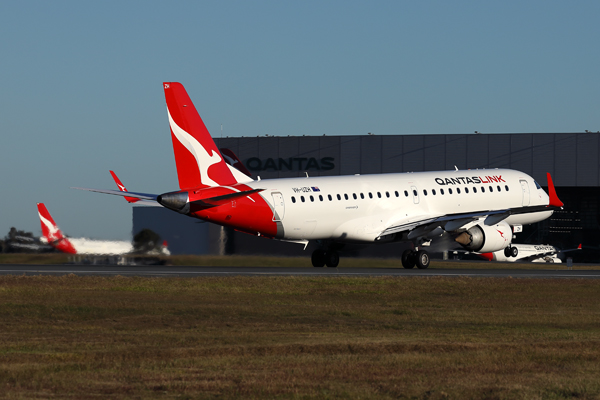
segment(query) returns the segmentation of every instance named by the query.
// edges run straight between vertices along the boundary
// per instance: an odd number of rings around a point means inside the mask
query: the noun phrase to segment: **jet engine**
[[[512,235],[512,228],[505,222],[503,221],[499,223],[491,226],[480,224],[474,226],[458,235],[454,240],[466,249],[470,251],[484,253],[493,252],[504,249],[511,243]]]

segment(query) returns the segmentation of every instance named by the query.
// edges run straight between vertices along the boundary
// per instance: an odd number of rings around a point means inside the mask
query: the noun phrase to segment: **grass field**
[[[202,256],[192,255],[177,255],[179,256],[160,257],[167,265],[178,266],[228,266],[241,267],[245,266],[258,267],[301,267],[312,268],[310,257],[283,257],[261,256],[218,256],[206,255]],[[455,269],[459,268],[480,269],[547,269],[554,270],[567,268],[565,264],[527,263],[501,263],[485,261],[444,261],[433,259],[429,268]],[[67,254],[0,254],[0,264],[63,264],[68,263],[70,258]],[[400,260],[391,258],[385,259],[377,259],[346,257],[342,257],[340,261],[340,268],[402,268]],[[600,269],[600,265],[584,264],[576,264],[573,269]]]
[[[237,277],[215,278],[46,277],[0,276],[0,398],[272,398],[533,399],[600,398],[600,280],[436,278],[381,278]]]

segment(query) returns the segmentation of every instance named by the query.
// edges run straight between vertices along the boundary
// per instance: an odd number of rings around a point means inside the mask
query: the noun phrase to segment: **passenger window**
[[[436,190],[434,189],[432,189],[432,193],[435,197],[436,193]]]
[[[381,198],[382,197],[380,192],[377,192],[378,199],[379,198]]]
[[[506,184],[505,186],[505,189],[508,193],[509,189],[509,188]]]
[[[492,192],[493,192],[493,190],[492,186],[489,186],[489,191]]]
[[[364,199],[364,195],[365,194],[361,193],[360,194],[361,199]]]
[[[296,200],[294,196],[291,197],[292,203],[296,203]]]
[[[341,200],[341,198],[340,194],[337,194],[337,199],[340,200]]]
[[[386,192],[386,197],[389,198],[390,196],[389,192]]]
[[[477,193],[477,189],[475,186],[473,189],[474,194],[475,193]]]
[[[486,192],[485,191],[485,187],[482,186],[481,189],[482,193]]]
[[[370,191],[368,194],[370,199],[371,198],[372,200],[373,196],[372,193]]]
[[[311,194],[310,197],[311,202],[314,202],[314,198]]]
[[[409,196],[408,191],[405,190],[404,193],[407,198]]]
[[[353,197],[356,201],[357,197],[357,196],[354,192],[353,194]]]
[[[449,194],[452,194],[453,193],[451,188],[448,189]]]
[[[469,193],[469,189],[467,188],[465,188],[465,193],[469,194],[467,193]]]
[[[413,194],[415,197],[419,195],[418,194],[416,190],[413,190]]]
[[[344,195],[345,200],[348,200],[348,196],[349,195],[345,194]]]
[[[302,202],[305,202],[305,200],[304,196],[302,196],[300,197]]]
[[[323,196],[321,195],[319,195],[319,200],[322,201],[323,201]]]
[[[427,190],[423,190],[424,195],[427,196]]]
[[[501,190],[501,188],[498,184],[497,189],[497,191],[500,192]]]
[[[333,196],[329,195],[328,196],[329,201],[332,201],[332,197]]]
[[[444,189],[440,189],[441,196],[442,195],[444,195]]]
[[[457,194],[460,194],[461,192],[460,188],[457,188]]]

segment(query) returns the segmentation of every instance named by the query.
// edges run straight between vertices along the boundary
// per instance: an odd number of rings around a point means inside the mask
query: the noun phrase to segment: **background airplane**
[[[258,236],[304,244],[314,241],[320,246],[311,254],[314,267],[336,267],[339,262],[339,251],[345,244],[371,244],[395,242],[410,242],[414,248],[403,253],[402,264],[405,268],[427,268],[430,261],[427,247],[448,234],[466,250],[484,253],[502,250],[511,245],[513,228],[543,220],[564,204],[557,197],[551,177],[547,174],[549,195],[528,174],[507,169],[427,172],[321,177],[292,178],[255,181],[225,162],[183,86],[175,82],[164,82],[164,88],[180,190],[160,194],[91,189],[87,190],[154,201],[176,212]]]
[[[513,244],[511,248],[508,248],[494,252],[478,254],[481,258],[492,261],[509,262],[532,262],[561,263],[564,258],[564,253],[582,249],[581,243],[577,248],[573,249],[562,250],[556,247],[549,245],[547,245]]]
[[[42,202],[37,204],[42,231],[42,236],[41,241],[48,244],[65,253],[83,255],[121,255],[133,253],[134,249],[132,243],[127,241],[119,241],[93,240],[85,238],[67,238],[58,227],[46,207]],[[169,254],[168,250],[163,243],[160,253],[165,255]]]

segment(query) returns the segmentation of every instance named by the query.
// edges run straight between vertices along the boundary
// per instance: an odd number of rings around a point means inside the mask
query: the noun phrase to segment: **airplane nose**
[[[157,197],[157,202],[165,207],[176,211],[181,212],[187,213],[186,206],[188,202],[189,197],[187,192],[168,192],[170,193],[165,193]]]

